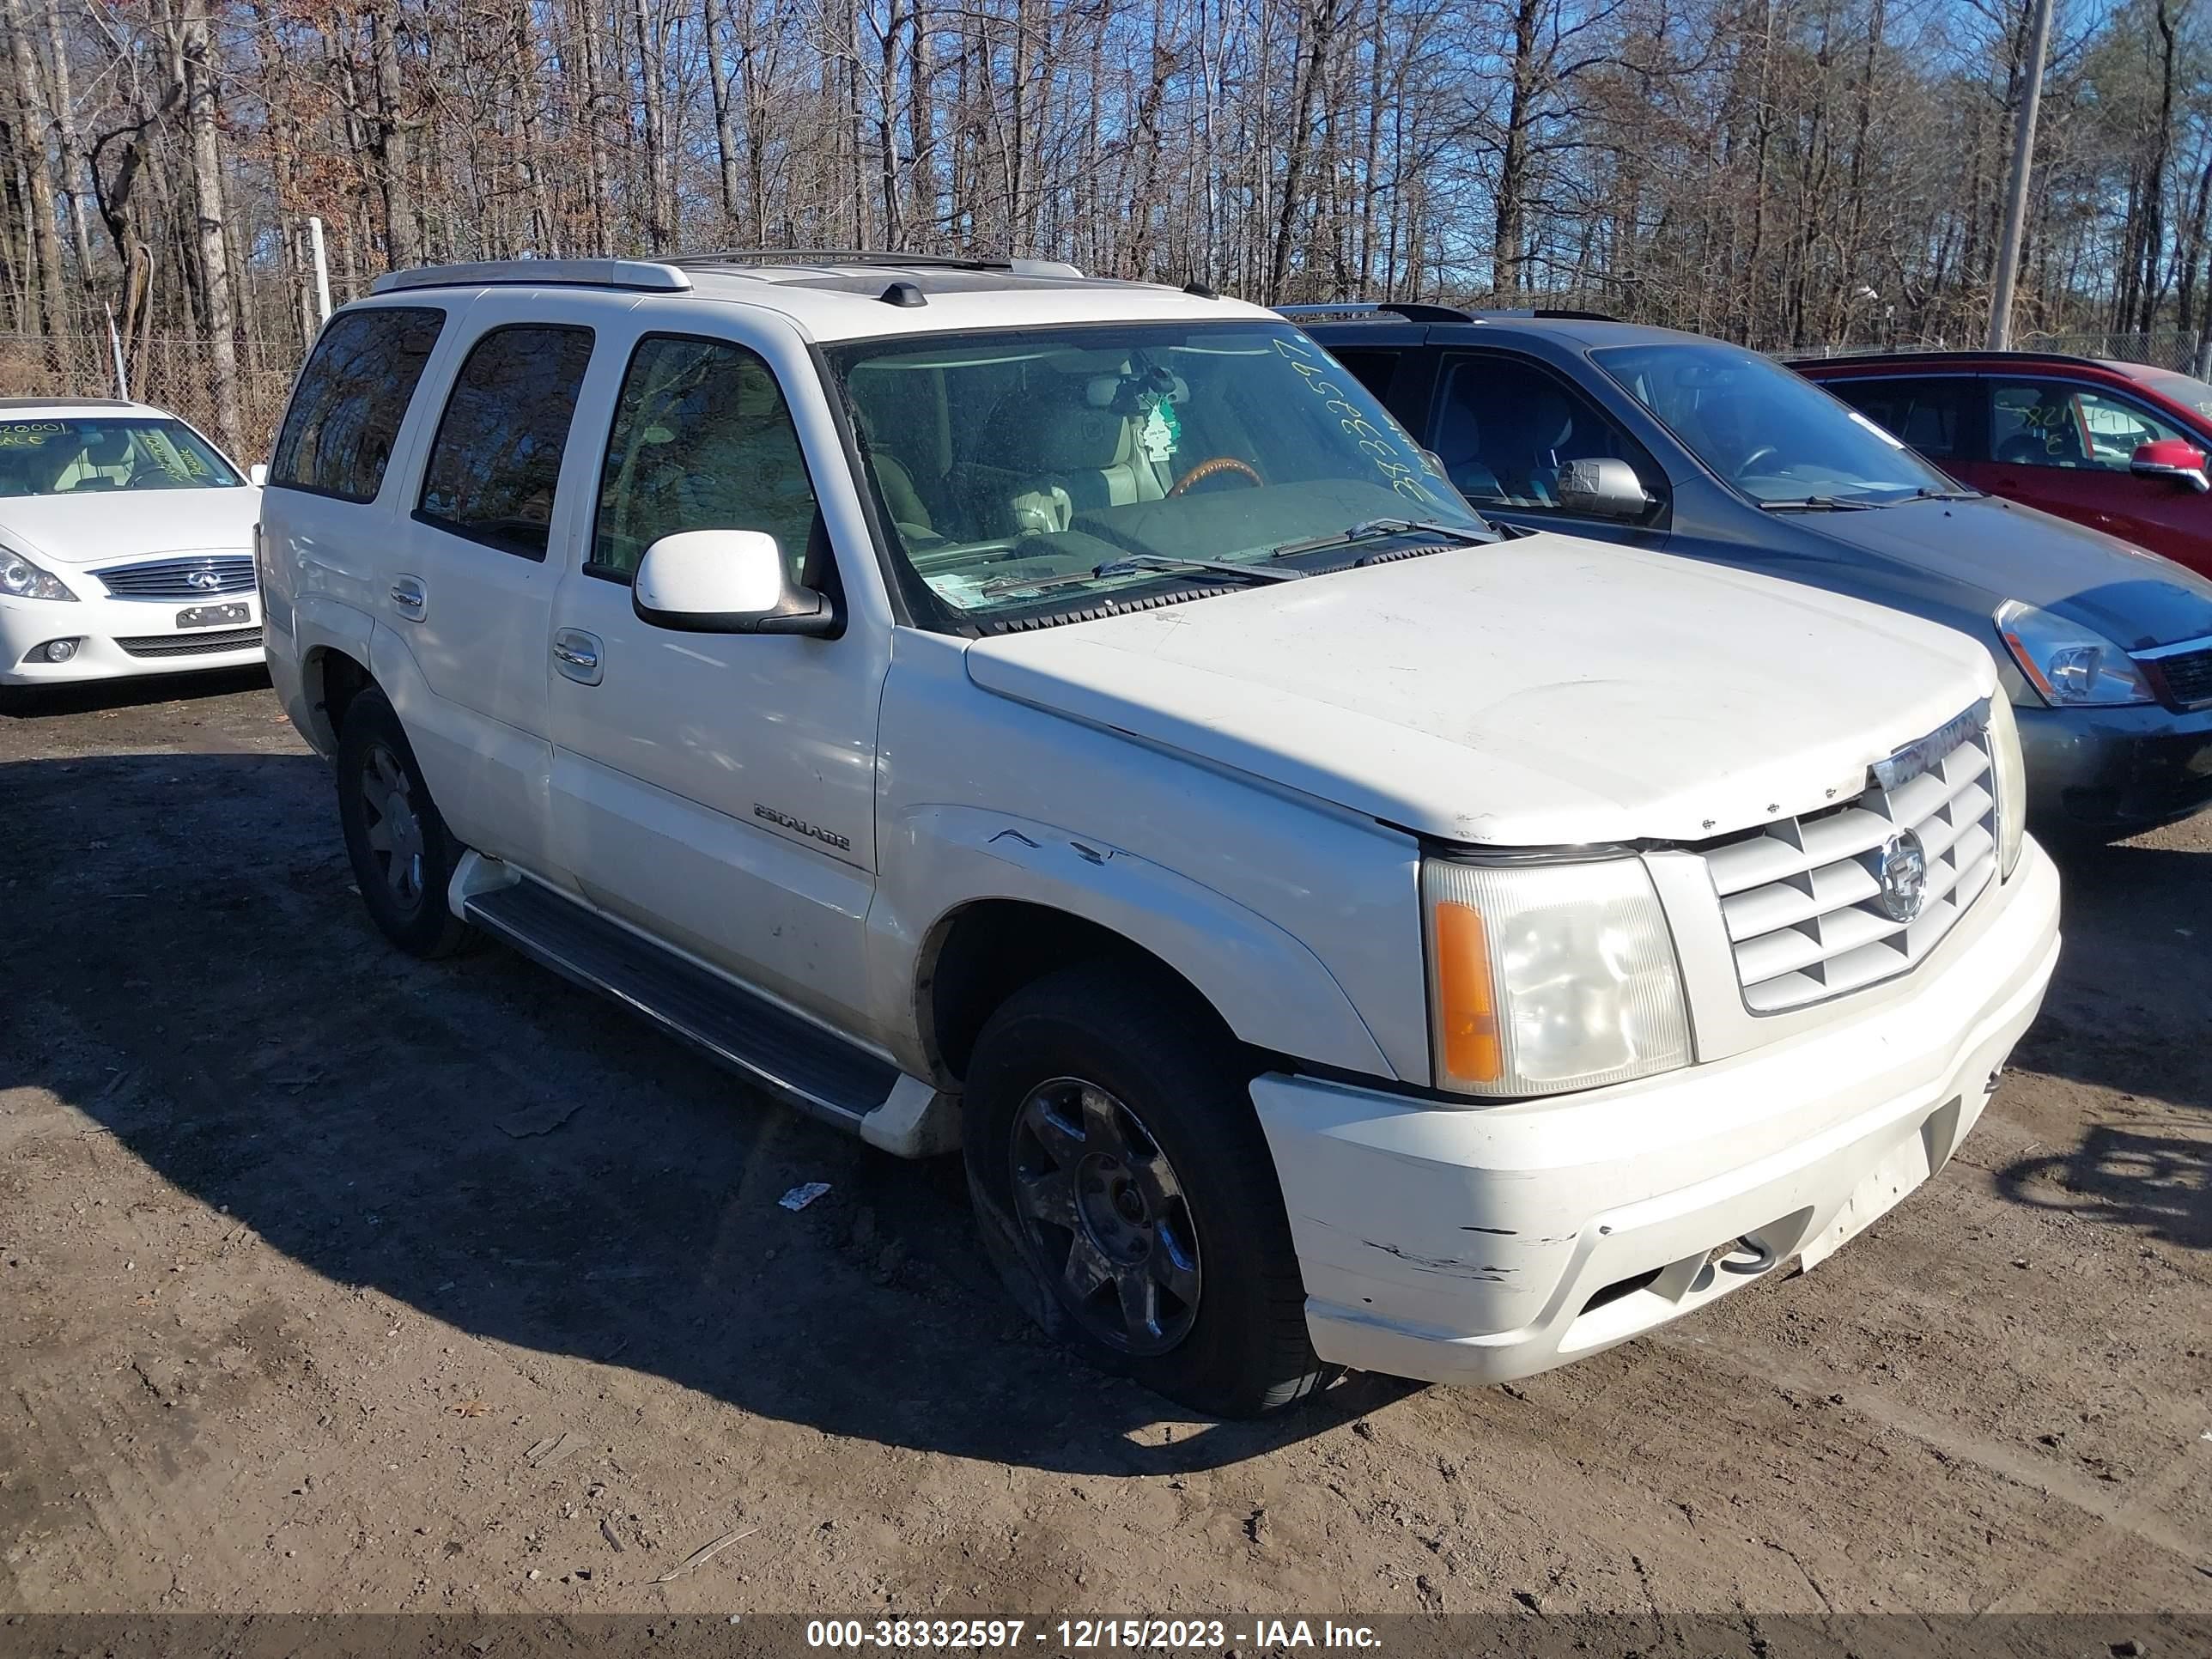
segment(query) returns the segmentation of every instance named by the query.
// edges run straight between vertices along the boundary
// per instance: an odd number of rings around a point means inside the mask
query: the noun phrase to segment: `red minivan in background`
[[[2126,362],[2024,352],[1877,353],[1793,361],[1789,367],[1832,392],[1966,484],[2117,535],[2212,577],[2212,386],[2181,373]]]

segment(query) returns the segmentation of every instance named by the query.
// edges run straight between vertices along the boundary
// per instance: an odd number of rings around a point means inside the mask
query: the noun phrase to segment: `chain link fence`
[[[117,397],[118,391],[113,345],[107,335],[0,333],[0,397]],[[125,357],[129,393],[133,399],[167,410],[221,442],[212,371],[205,341],[193,335],[150,335]],[[303,349],[296,340],[246,340],[239,348],[240,429],[235,459],[242,465],[267,458]]]
[[[2203,376],[2207,366],[2208,340],[2199,331],[2166,330],[2148,332],[2095,333],[2033,333],[2020,336],[2016,342],[2021,349],[2056,352],[2094,358],[2113,359]]]
[[[2166,330],[2149,331],[2103,332],[2024,332],[2014,336],[2014,349],[2124,362],[2187,373],[2201,378],[2212,378],[2212,336],[2199,331]],[[1818,358],[1865,353],[1905,353],[1983,349],[1984,341],[1974,339],[1804,344],[1774,354],[1784,358]]]

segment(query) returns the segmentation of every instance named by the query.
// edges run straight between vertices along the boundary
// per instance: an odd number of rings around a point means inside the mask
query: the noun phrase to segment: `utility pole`
[[[2039,108],[2052,7],[2051,0],[2030,0],[2033,7],[2002,236],[1998,249],[1993,283],[1988,343],[1990,350],[2007,350],[2010,346],[2012,307],[2021,247]]]
[[[327,324],[332,311],[324,232],[324,221],[319,216],[310,216],[307,222],[316,288],[316,296],[320,320]]]
[[[125,356],[112,305],[104,305],[111,344],[117,398],[125,401],[129,401],[129,389]]]

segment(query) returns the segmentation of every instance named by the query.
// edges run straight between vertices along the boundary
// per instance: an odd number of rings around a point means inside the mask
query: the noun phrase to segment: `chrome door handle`
[[[388,592],[393,605],[402,617],[412,621],[422,621],[426,617],[427,592],[419,578],[403,575],[393,581]]]
[[[562,629],[556,631],[552,641],[552,653],[561,674],[581,684],[594,685],[602,683],[601,652],[602,643],[596,636],[580,629]]]

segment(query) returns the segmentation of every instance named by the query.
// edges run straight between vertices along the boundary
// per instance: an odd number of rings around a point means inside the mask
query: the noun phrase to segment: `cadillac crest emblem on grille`
[[[1885,915],[1899,923],[1910,923],[1920,915],[1926,899],[1927,865],[1924,847],[1917,834],[1908,827],[1891,837],[1881,848],[1876,874],[1880,884],[1876,900]]]

